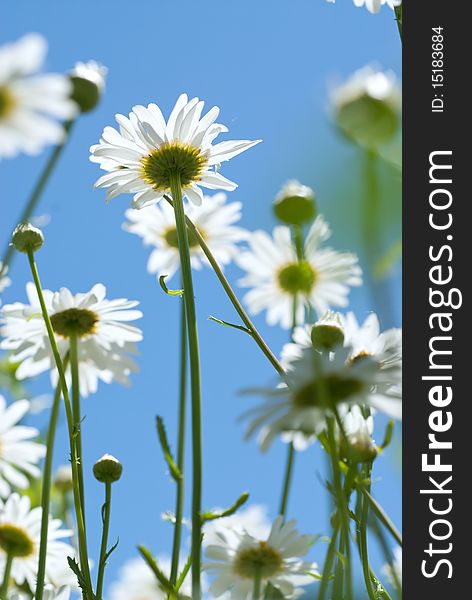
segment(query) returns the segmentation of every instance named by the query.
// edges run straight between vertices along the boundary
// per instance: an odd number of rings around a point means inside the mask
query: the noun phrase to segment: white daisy
[[[229,131],[226,127],[215,122],[220,110],[215,106],[202,118],[204,103],[197,98],[188,99],[187,94],[181,94],[178,99],[166,123],[160,108],[155,104],[144,106],[134,106],[128,118],[119,114],[115,116],[120,130],[109,127],[104,128],[99,144],[91,147],[91,160],[100,164],[101,169],[109,172],[96,182],[96,187],[108,189],[107,201],[121,194],[133,194],[132,207],[139,209],[157,202],[166,194],[170,194],[170,182],[172,174],[178,174],[185,194],[192,203],[200,205],[204,197],[201,187],[231,191],[238,185],[219,174],[218,164],[231,159],[261,141],[226,141],[213,145],[213,141],[220,133]]]
[[[69,336],[75,334],[78,338],[79,370],[81,393],[85,396],[96,391],[99,380],[109,383],[114,380],[124,384],[129,382],[128,375],[137,368],[128,354],[136,352],[135,343],[142,339],[142,331],[128,323],[142,317],[142,312],[133,309],[139,302],[125,299],[110,300],[106,299],[106,288],[101,284],[97,284],[89,292],[73,295],[66,287],[55,293],[43,289],[46,306],[52,322],[61,356],[65,357],[70,347]],[[5,338],[0,344],[1,348],[11,351],[10,361],[20,363],[16,375],[19,380],[50,370],[53,384],[57,383],[57,373],[35,286],[31,282],[25,286],[29,304],[16,303],[4,306],[1,310],[3,325],[0,332]]]
[[[312,307],[318,314],[322,314],[331,306],[346,306],[348,302],[349,286],[359,286],[361,282],[361,271],[355,254],[338,252],[328,247],[320,247],[332,234],[322,216],[318,216],[309,231],[304,246],[304,259],[298,262],[295,248],[292,242],[290,228],[283,226],[275,227],[272,237],[264,231],[255,231],[249,238],[249,250],[240,254],[237,259],[238,265],[248,273],[239,281],[240,285],[252,288],[244,297],[251,313],[256,314],[267,309],[267,322],[271,325],[279,324],[287,329],[292,326],[294,298],[298,299],[296,317],[297,323],[303,322],[306,309]]]
[[[383,568],[383,573],[390,579],[391,583],[395,583],[395,579],[397,579],[401,586],[402,583],[402,548],[398,546],[393,549],[394,558],[393,559],[393,563],[392,567],[390,565],[386,564]],[[393,566],[393,572],[391,571]]]
[[[341,413],[346,409],[346,405],[360,404],[380,410],[396,418],[401,418],[401,394],[392,382],[398,376],[395,367],[380,368],[379,362],[367,355],[351,360],[351,349],[341,347],[331,354],[321,354],[312,347],[307,347],[302,350],[301,357],[294,359],[286,377],[287,383],[277,387],[255,390],[268,398],[264,404],[247,412],[245,416],[251,418],[246,436],[250,438],[257,430],[261,431],[259,441],[262,450],[266,450],[277,436],[284,432],[299,432],[308,437],[317,435],[326,428],[326,417],[332,414],[333,405],[337,406]]]
[[[402,0],[353,0],[355,6],[360,7],[365,6],[369,12],[374,14],[380,12],[381,6],[386,4],[393,10],[402,4]],[[326,0],[330,3],[335,3],[336,0]]]
[[[63,75],[55,74],[41,75],[37,73],[44,62],[47,50],[47,41],[39,34],[28,34],[17,41],[0,47],[0,158],[11,158],[22,152],[29,154],[37,154],[47,145],[60,142],[64,134],[63,127],[56,121],[73,118],[77,110],[75,103],[70,99],[72,88],[69,78]]]
[[[39,553],[41,519],[42,509],[38,507],[31,509],[30,500],[27,496],[21,497],[15,493],[9,497],[5,503],[0,502],[0,577],[3,577],[7,553],[14,556],[11,573],[12,580],[20,586],[26,582],[31,589],[35,590]],[[52,584],[56,571],[67,556],[74,556],[74,549],[68,544],[60,540],[71,537],[72,531],[61,529],[62,523],[59,519],[51,519],[49,525],[46,565],[46,581]]]
[[[135,558],[128,561],[123,567],[120,572],[118,580],[111,585],[109,596],[110,600],[164,600],[169,596],[159,584],[155,575],[144,561],[140,558]],[[157,563],[163,574],[170,577],[171,565],[171,561],[166,557],[157,557]],[[188,574],[180,590],[181,594],[191,597],[191,583],[190,578]]]
[[[5,498],[11,493],[12,487],[23,489],[27,488],[29,484],[28,475],[35,478],[39,477],[41,473],[37,465],[39,461],[45,454],[45,446],[30,440],[39,436],[39,431],[35,428],[24,426],[19,423],[28,412],[30,404],[27,400],[19,400],[14,402],[7,407],[4,397],[0,394],[0,497]]]
[[[260,505],[253,505],[241,510],[230,516],[210,521],[204,524],[204,532],[203,543],[204,547],[216,544],[220,541],[219,531],[231,531],[237,534],[247,533],[253,537],[261,539],[267,539],[271,529],[271,523],[268,517],[267,511],[267,507]],[[216,508],[215,512],[219,512]]]
[[[206,548],[206,555],[210,562],[206,563],[204,568],[216,576],[210,586],[210,592],[217,598],[224,595],[231,600],[250,600],[253,596],[254,583],[256,576],[261,578],[261,595],[263,596],[269,583],[280,591],[284,598],[295,598],[303,593],[301,587],[313,583],[314,579],[309,574],[317,575],[317,565],[301,559],[309,550],[315,540],[314,536],[299,534],[295,527],[295,521],[283,522],[283,517],[278,517],[274,522],[268,535],[262,538],[253,536],[246,532],[241,532],[230,529],[221,529],[218,533],[218,541]]]
[[[151,206],[138,211],[130,209],[125,212],[128,220],[123,226],[126,230],[141,237],[145,245],[149,245],[154,247],[148,261],[148,272],[159,276],[165,274],[170,277],[178,270],[180,263],[177,234],[173,209],[166,201],[157,206]],[[247,231],[234,225],[241,219],[241,202],[226,203],[226,194],[218,193],[211,197],[204,196],[203,204],[199,206],[188,204],[185,212],[197,227],[220,265],[228,264],[235,256],[238,250],[237,243],[247,238]],[[208,262],[197,241],[189,229],[189,240],[192,268],[199,269]]]
[[[354,404],[342,417],[343,429],[349,445],[349,454],[352,458],[356,458],[360,462],[372,460],[377,456],[378,451],[374,440],[373,439],[374,421],[372,415],[364,416],[360,407]],[[346,446],[341,436],[341,447]]]

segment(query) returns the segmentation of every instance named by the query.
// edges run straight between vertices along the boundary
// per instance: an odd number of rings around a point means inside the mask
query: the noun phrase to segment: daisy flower
[[[249,236],[249,250],[241,253],[237,258],[238,265],[247,273],[239,282],[241,286],[252,288],[244,297],[251,313],[258,314],[263,310],[267,311],[267,322],[271,325],[279,324],[287,329],[292,326],[294,301],[297,302],[296,323],[304,322],[305,309],[313,308],[318,314],[322,314],[332,306],[346,306],[348,302],[349,286],[359,286],[362,282],[361,271],[355,254],[338,252],[328,247],[320,247],[330,237],[331,231],[322,216],[318,216],[309,231],[304,246],[304,259],[299,262],[291,236],[290,228],[283,226],[275,227],[272,237],[264,231],[256,231]]]
[[[351,457],[361,462],[372,460],[377,456],[378,452],[376,445],[373,439],[374,420],[372,415],[365,417],[362,412],[360,406],[354,405],[342,416],[343,429],[349,445],[349,453]],[[341,436],[341,445],[343,446],[344,439]]]
[[[29,410],[31,404],[26,400],[19,400],[14,402],[7,407],[4,397],[0,394],[0,498],[6,498],[11,492],[13,487],[23,489],[28,488],[29,482],[27,475],[37,478],[41,473],[37,466],[38,462],[45,454],[45,446],[30,440],[39,436],[39,431],[34,428],[21,425],[19,423]]]
[[[216,576],[210,586],[210,591],[216,599],[224,595],[230,600],[250,600],[253,596],[254,584],[257,577],[261,578],[261,596],[263,596],[269,584],[278,589],[285,599],[296,598],[304,592],[300,587],[314,582],[311,574],[317,575],[317,565],[300,559],[309,551],[315,540],[314,536],[300,535],[295,526],[295,521],[284,522],[282,517],[278,517],[273,523],[268,535],[260,538],[245,532],[222,528],[218,533],[218,541],[205,549],[208,561],[203,568]]]
[[[110,600],[164,600],[168,598],[168,593],[164,591],[158,582],[155,575],[144,561],[139,558],[135,558],[128,561],[123,567],[120,572],[118,580],[111,585],[109,596]],[[171,565],[170,560],[166,556],[157,558],[157,563],[163,574],[170,577]],[[182,595],[189,598],[191,597],[191,584],[189,575],[188,574],[180,590]]]
[[[380,12],[381,6],[386,4],[393,10],[397,7],[401,6],[403,0],[353,0],[355,6],[360,7],[365,6],[370,13],[374,14]],[[336,0],[326,0],[330,3],[335,3]]]
[[[139,302],[125,299],[110,300],[106,299],[106,287],[98,283],[89,292],[73,295],[66,287],[57,292],[43,290],[46,305],[52,324],[61,356],[64,358],[69,351],[71,334],[78,337],[79,373],[82,396],[86,396],[97,390],[98,380],[109,383],[115,380],[123,384],[129,383],[128,375],[137,368],[128,354],[136,352],[135,342],[142,340],[142,331],[128,323],[142,317],[142,312],[133,309]],[[0,343],[0,347],[11,352],[10,361],[20,363],[15,375],[19,380],[50,370],[53,384],[57,384],[57,373],[35,286],[30,282],[26,287],[28,304],[16,303],[4,306],[1,311],[3,325],[0,330],[0,334],[6,338]]]
[[[63,127],[56,121],[73,118],[78,108],[70,98],[72,89],[71,82],[67,76],[56,74],[37,74],[45,59],[47,48],[47,41],[41,36],[33,33],[24,36],[17,41],[0,47],[0,158],[12,158],[21,152],[32,155],[37,154],[47,145],[60,142],[64,134]]]
[[[7,555],[13,556],[11,575],[12,580],[19,586],[26,583],[31,589],[35,589],[39,554],[41,519],[42,509],[38,507],[31,509],[30,500],[27,496],[21,497],[15,493],[9,497],[5,503],[0,503],[0,577],[3,577]],[[54,580],[55,572],[60,566],[66,556],[74,556],[74,549],[68,544],[60,540],[72,536],[72,531],[61,529],[62,521],[55,519],[51,519],[49,525],[46,565],[46,580],[49,584]]]
[[[106,77],[108,70],[104,65],[92,60],[85,63],[81,62],[77,62],[70,74],[71,81],[73,86],[72,97],[79,107],[82,112],[88,112],[95,108],[99,101],[104,90]]]
[[[337,406],[341,413],[346,410],[346,405],[358,404],[378,409],[395,418],[401,418],[401,395],[394,383],[398,375],[395,367],[380,368],[379,363],[369,356],[362,356],[352,361],[350,348],[339,347],[334,353],[320,353],[312,347],[306,347],[299,358],[293,360],[291,369],[287,371],[286,382],[277,387],[253,390],[268,398],[262,405],[247,412],[244,416],[251,419],[245,436],[250,438],[258,429],[260,433],[259,442],[262,450],[266,450],[277,436],[285,432],[299,432],[308,437],[317,435],[326,428],[326,417],[333,414],[333,406]]]
[[[148,272],[158,276],[165,274],[170,277],[179,269],[180,263],[176,225],[173,209],[168,203],[164,202],[157,206],[151,206],[138,211],[130,209],[125,212],[128,220],[124,225],[125,230],[140,236],[145,244],[154,247],[148,261]],[[237,243],[247,238],[247,231],[234,225],[240,220],[242,204],[238,202],[227,203],[226,193],[217,193],[212,197],[204,196],[203,204],[199,207],[191,204],[186,206],[186,213],[198,229],[211,249],[213,254],[220,265],[226,265],[234,258],[238,250]],[[197,241],[189,230],[189,242],[192,267],[198,270],[208,262]]]
[[[384,574],[389,578],[390,582],[394,584],[396,578],[401,585],[402,583],[402,548],[398,546],[393,551],[393,564],[392,567],[387,564],[382,569]],[[391,571],[393,566],[393,572]]]
[[[219,108],[214,107],[202,117],[204,102],[195,97],[189,100],[186,94],[181,94],[178,99],[167,121],[157,105],[134,106],[128,118],[120,114],[116,115],[118,130],[111,127],[106,127],[98,144],[91,147],[91,160],[98,163],[108,173],[97,180],[96,187],[107,189],[107,201],[121,194],[133,194],[132,207],[138,209],[156,203],[166,194],[170,194],[172,175],[178,175],[185,195],[193,204],[200,205],[204,199],[201,187],[231,191],[238,186],[220,174],[217,166],[260,142],[243,140],[221,142],[213,146],[213,142],[220,133],[229,131],[226,127],[215,122],[219,114]]]

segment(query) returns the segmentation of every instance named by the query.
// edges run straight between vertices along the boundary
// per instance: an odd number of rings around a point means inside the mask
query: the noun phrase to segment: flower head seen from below
[[[204,199],[201,187],[209,189],[231,191],[238,186],[220,174],[218,166],[257,144],[260,140],[253,141],[243,140],[212,143],[219,134],[228,131],[226,127],[215,122],[219,114],[219,108],[213,107],[202,117],[204,102],[196,98],[188,99],[187,94],[181,94],[166,121],[158,105],[134,106],[128,118],[121,114],[116,115],[118,130],[111,127],[106,127],[98,144],[91,147],[91,160],[98,163],[107,173],[98,179],[95,187],[107,189],[107,201],[121,194],[133,194],[132,207],[138,209],[157,203],[164,195],[170,195],[172,182],[176,177],[184,193],[193,204],[200,205]]]
[[[287,372],[286,383],[281,383],[275,388],[252,390],[266,397],[264,404],[246,412],[245,416],[249,421],[246,437],[251,437],[256,431],[260,431],[259,442],[262,450],[266,450],[277,437],[287,432],[298,432],[309,438],[320,434],[326,427],[326,418],[335,414],[335,409],[342,415],[349,405],[358,405],[377,409],[394,418],[401,418],[401,392],[398,385],[398,381],[401,374],[395,365],[383,367],[373,356],[363,355],[352,359],[352,348],[341,346],[331,353],[321,353],[313,347],[303,347],[299,356],[291,361],[291,367]]]
[[[7,554],[13,557],[11,575],[12,579],[19,587],[26,583],[33,591],[35,589],[39,550],[41,518],[42,512],[40,507],[32,508],[28,496],[21,497],[14,492],[3,504],[0,500],[0,577],[3,577]],[[72,531],[61,529],[62,521],[55,519],[51,519],[49,525],[46,565],[46,579],[47,583],[53,583],[57,573],[62,570],[65,556],[75,556],[74,549],[62,539],[71,537]]]
[[[313,576],[317,576],[317,565],[302,559],[310,549],[316,538],[310,535],[300,535],[295,526],[295,521],[284,522],[282,517],[277,517],[267,535],[263,537],[256,537],[247,532],[223,527],[218,531],[218,539],[206,548],[207,563],[204,568],[215,577],[210,586],[210,592],[216,599],[223,596],[229,600],[251,599],[256,577],[261,579],[261,597],[263,597],[269,585],[273,586],[287,599],[299,597],[303,587],[314,582]]]
[[[331,101],[334,108],[335,121],[341,132],[349,139],[366,148],[375,149],[391,141],[400,130],[401,94],[396,75],[391,71],[384,71],[372,66],[367,66],[353,73],[346,82],[333,90],[331,94]]]
[[[96,391],[99,380],[109,384],[114,380],[123,384],[128,384],[130,373],[138,368],[129,355],[136,353],[136,343],[142,339],[142,331],[129,323],[142,317],[142,313],[135,308],[139,302],[125,299],[107,300],[105,286],[97,284],[89,292],[73,295],[66,287],[55,293],[48,290],[43,290],[46,306],[55,334],[61,356],[65,357],[69,351],[71,335],[77,338],[81,393],[85,396]],[[53,384],[57,383],[57,374],[45,324],[42,315],[36,290],[33,284],[29,283],[26,288],[28,304],[17,303],[3,306],[1,310],[2,320],[1,334],[5,339],[0,343],[1,348],[11,351],[10,359],[20,364],[15,374],[19,380],[51,370]]]
[[[378,454],[378,450],[373,437],[374,421],[372,415],[364,416],[361,409],[357,404],[348,409],[342,417],[342,426],[348,442],[344,440],[342,435],[339,436],[341,441],[341,447],[344,455],[358,462],[365,462],[374,460]]]
[[[401,6],[403,0],[353,0],[356,7],[360,7],[365,6],[370,13],[375,14],[379,12],[382,6],[386,4],[393,10],[397,7]],[[330,3],[334,4],[336,0],[326,0]]]
[[[72,86],[67,76],[58,74],[38,74],[46,56],[47,48],[46,40],[40,35],[31,33],[22,37],[17,41],[0,47],[0,158],[12,158],[21,152],[32,155],[37,154],[47,145],[58,143],[63,139],[64,133],[63,126],[56,121],[71,119],[77,112],[77,107],[70,97]]]
[[[140,558],[135,558],[128,561],[121,569],[118,580],[111,585],[109,596],[110,600],[164,600],[168,598],[168,594],[159,584],[155,575],[144,561]],[[171,570],[171,561],[165,556],[157,557],[157,563],[162,572],[168,577]],[[180,590],[183,597],[191,597],[191,586],[188,574]]]
[[[106,78],[108,70],[105,66],[93,60],[84,63],[80,62],[76,63],[70,75],[73,88],[71,96],[77,104],[82,112],[88,112],[94,109],[97,105],[104,91]]]
[[[5,498],[11,493],[12,487],[22,489],[28,488],[29,482],[28,476],[38,478],[41,473],[37,465],[40,460],[45,454],[45,446],[31,440],[39,436],[39,430],[19,424],[29,410],[30,404],[28,400],[18,400],[7,406],[4,397],[0,395],[0,498]]]
[[[253,315],[267,310],[267,322],[271,325],[279,324],[286,329],[292,327],[294,302],[298,303],[295,318],[297,325],[304,321],[306,309],[313,308],[320,316],[331,307],[347,305],[350,286],[359,286],[362,282],[360,269],[357,258],[354,254],[336,251],[328,247],[322,247],[323,243],[330,237],[331,231],[322,216],[318,216],[308,232],[304,246],[304,260],[298,260],[296,250],[291,238],[291,233],[289,227],[281,226],[275,228],[272,236],[263,231],[257,231],[251,234],[249,240],[249,250],[242,252],[237,259],[237,263],[247,273],[240,281],[240,286],[252,288],[245,296],[245,301]]]
[[[125,230],[140,236],[145,244],[153,247],[148,263],[148,272],[159,276],[164,274],[170,277],[179,269],[180,262],[174,212],[171,206],[164,202],[157,206],[151,206],[139,211],[131,209],[127,210],[126,215],[128,220],[124,225]],[[227,202],[226,194],[218,193],[211,197],[205,195],[201,207],[190,204],[186,205],[186,214],[194,223],[220,265],[226,265],[235,257],[238,250],[237,243],[247,238],[247,231],[235,225],[241,217],[241,202]],[[192,267],[197,270],[209,263],[193,234],[188,229],[190,251]]]

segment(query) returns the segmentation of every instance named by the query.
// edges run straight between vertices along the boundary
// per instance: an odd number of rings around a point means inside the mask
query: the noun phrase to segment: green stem
[[[326,555],[318,595],[318,600],[324,600],[326,596],[330,582],[331,574],[335,556],[337,539],[340,526],[339,513],[336,513],[334,517],[335,520],[331,538]]]
[[[89,567],[85,528],[79,490],[76,448],[74,430],[74,422],[69,393],[63,363],[58,348],[50,319],[45,302],[41,284],[33,252],[29,250],[28,258],[43,317],[56,366],[58,373],[59,381],[64,401],[68,427],[71,458],[74,506],[76,515],[79,550],[79,554],[81,566],[90,594],[92,591],[91,579]]]
[[[328,417],[327,424],[328,437],[333,476],[334,487],[337,499],[337,503],[339,508],[341,521],[341,528],[340,545],[344,544],[346,561],[345,569],[346,575],[346,584],[347,600],[352,600],[353,595],[352,588],[352,579],[350,549],[350,536],[349,511],[348,502],[344,494],[341,471],[339,464],[339,457],[335,432],[335,421],[333,417]]]
[[[64,125],[64,140],[53,149],[42,173],[34,188],[28,201],[23,210],[18,223],[24,223],[29,222],[45,187],[69,139],[69,135],[75,120],[69,120]],[[8,243],[2,255],[1,261],[3,265],[0,273],[0,277],[12,261],[15,251],[14,246]]]
[[[391,551],[387,543],[384,533],[382,529],[379,525],[377,521],[373,520],[371,527],[374,533],[377,538],[385,558],[386,563],[388,564],[390,568],[393,581],[399,600],[402,600],[402,585],[399,579],[396,569],[395,569]]]
[[[365,585],[369,599],[370,600],[377,600],[376,596],[374,593],[370,571],[370,567],[368,555],[367,532],[367,527],[369,507],[367,499],[363,497],[360,517],[359,530],[359,546]],[[371,474],[372,462],[370,465],[364,468],[365,476],[370,479]]]
[[[401,41],[403,41],[402,30],[402,5],[395,7],[395,16]]]
[[[38,564],[37,579],[35,595],[35,600],[42,600],[44,587],[47,550],[50,504],[50,499],[52,475],[52,467],[55,438],[61,399],[61,387],[59,383],[57,384],[49,421],[46,445],[46,454],[42,480],[41,507],[42,511],[39,554]]]
[[[201,533],[202,525],[201,512],[202,490],[202,447],[200,363],[196,313],[188,236],[182,194],[180,175],[178,173],[171,176],[171,189],[174,207],[182,275],[189,348],[191,388],[192,423],[193,488],[192,493],[192,529],[191,538],[192,560],[192,599],[200,600],[201,594],[200,574],[201,570]]]
[[[288,452],[285,473],[283,489],[279,513],[285,520],[289,494],[293,471],[293,465],[294,461],[295,453],[293,442],[288,445]]]
[[[253,596],[253,600],[260,600],[261,596],[262,588],[262,580],[261,573],[258,571],[255,576],[254,579]]]
[[[365,488],[366,487],[361,484],[360,483],[359,488],[361,492],[365,497],[369,503],[372,510],[375,515],[378,519],[386,528],[391,534],[400,546],[402,546],[402,537],[384,510],[372,496]]]
[[[101,544],[99,566],[97,578],[96,595],[97,600],[102,600],[104,577],[107,556],[107,548],[108,540],[111,505],[111,490],[112,484],[109,482],[105,482],[105,503],[103,509],[103,524]]]
[[[262,337],[242,306],[222,270],[205,241],[203,237],[189,217],[185,216],[185,221],[188,229],[192,232],[213,269],[232,304],[247,329],[249,329],[253,338],[266,357],[280,376],[285,379],[285,371]],[[174,207],[174,203],[169,197],[165,196],[166,200]]]
[[[79,488],[82,511],[85,526],[85,496],[84,487],[83,464],[81,425],[80,387],[79,370],[78,340],[76,335],[71,335],[69,340],[70,342],[70,356],[72,388],[72,408],[74,423],[74,428],[77,456],[77,465]]]
[[[0,600],[8,600],[7,595],[9,584],[12,566],[14,556],[8,553],[6,560],[4,574],[3,581],[2,585],[0,589]]]
[[[181,320],[180,329],[181,333],[180,354],[180,378],[179,401],[179,415],[177,457],[177,465],[182,476],[177,482],[175,520],[170,581],[174,586],[177,582],[180,554],[184,500],[185,435],[186,425],[186,399],[187,377],[187,333],[186,326],[185,305],[182,300],[181,307]]]

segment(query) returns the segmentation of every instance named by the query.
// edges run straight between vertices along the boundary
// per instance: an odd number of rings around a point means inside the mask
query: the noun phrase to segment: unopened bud
[[[108,454],[106,454],[96,462],[93,467],[93,472],[95,477],[99,482],[106,483],[112,483],[118,481],[121,477],[123,468],[121,463],[116,458]]]
[[[316,214],[316,204],[315,195],[312,189],[302,184],[295,180],[289,180],[283,187],[276,198],[273,206],[276,217],[282,222],[293,225],[300,225],[306,222],[313,220]]]
[[[70,75],[70,79],[73,87],[71,97],[76,103],[82,113],[88,112],[94,109],[99,103],[104,87],[107,70],[103,65],[94,61],[90,61],[86,63],[77,63]]]
[[[311,333],[311,340],[315,349],[322,351],[333,351],[336,347],[344,345],[344,331],[339,314],[328,311],[313,327]]]
[[[38,251],[42,246],[44,242],[44,237],[41,230],[28,223],[22,223],[17,226],[13,232],[12,241],[13,246],[19,251],[25,253],[33,252],[34,253]]]

